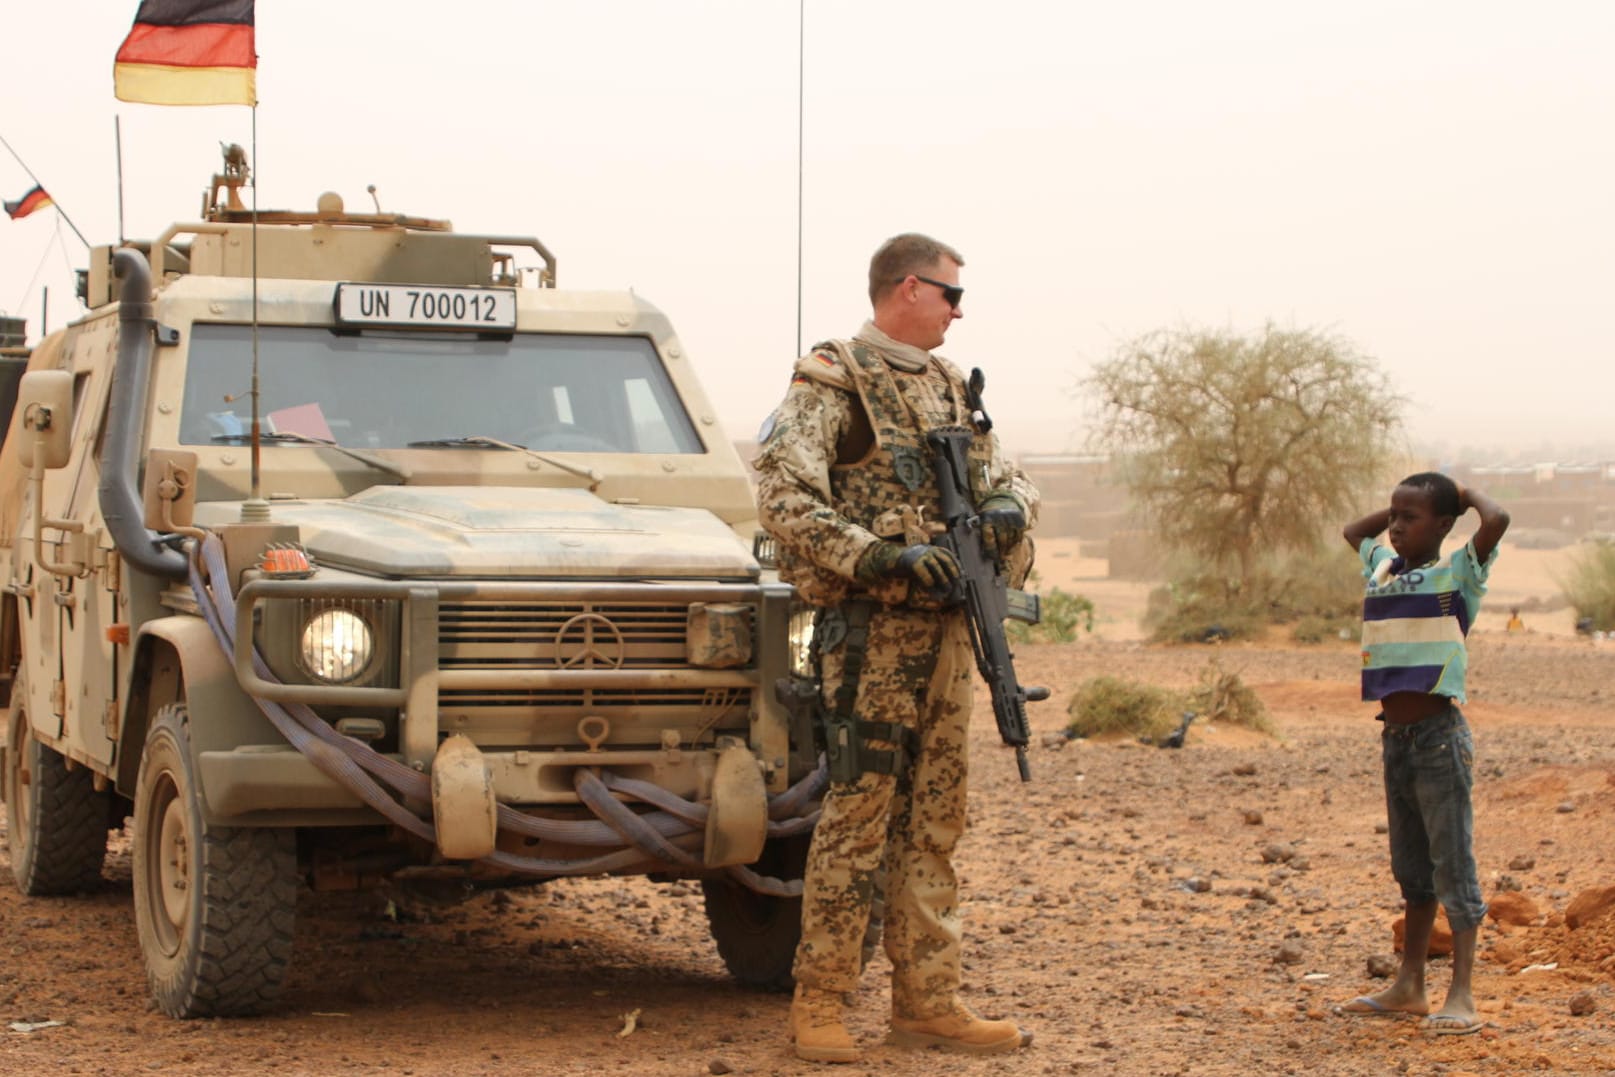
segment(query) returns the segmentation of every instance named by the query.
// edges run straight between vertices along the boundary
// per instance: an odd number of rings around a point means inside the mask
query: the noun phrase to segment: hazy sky
[[[1080,376],[1124,339],[1167,325],[1323,327],[1353,339],[1413,401],[1412,432],[1422,444],[1615,452],[1615,4],[1602,0],[1526,3],[1085,2],[806,0],[802,310],[804,342],[853,332],[867,314],[864,277],[872,249],[897,231],[928,231],[964,252],[965,313],[941,352],[988,375],[987,400],[1012,451],[1081,448],[1087,407],[1074,393]],[[733,434],[747,436],[783,394],[798,338],[798,3],[794,0],[598,0],[432,3],[403,0],[265,0],[257,5],[259,207],[307,209],[328,188],[365,211],[372,182],[385,210],[451,218],[459,230],[538,235],[556,254],[562,287],[630,287],[669,313]],[[137,9],[135,0],[5,5],[0,132],[93,243],[118,236],[114,115],[122,117],[125,233],[150,238],[172,220],[195,220],[222,141],[250,142],[252,113],[243,107],[163,108],[114,100],[111,61]],[[77,314],[68,267],[84,265],[83,246],[52,212],[0,223],[0,309],[39,324],[41,287],[48,285],[53,326]],[[32,180],[0,150],[0,194],[19,198]]]

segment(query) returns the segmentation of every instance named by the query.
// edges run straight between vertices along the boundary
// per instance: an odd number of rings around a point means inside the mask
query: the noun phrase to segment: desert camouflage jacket
[[[893,341],[870,322],[852,340],[823,342],[797,362],[787,396],[765,424],[757,457],[759,520],[780,545],[782,577],[796,585],[807,601],[832,606],[857,590],[890,604],[926,604],[900,580],[865,586],[854,579],[856,567],[865,550],[880,539],[906,544],[930,540],[930,523],[939,519],[938,497],[924,433],[941,426],[971,426],[964,377],[947,359]],[[969,449],[971,488],[977,505],[988,496],[1008,494],[1020,504],[1030,525],[1035,522],[1039,495],[1028,479],[1006,459],[994,434],[977,432]]]

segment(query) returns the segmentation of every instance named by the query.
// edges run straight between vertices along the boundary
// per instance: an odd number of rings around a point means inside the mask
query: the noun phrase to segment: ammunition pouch
[[[871,722],[832,714],[825,717],[828,769],[831,782],[848,783],[856,781],[864,772],[898,776],[904,773],[918,749],[918,735],[911,729],[894,722]],[[896,744],[894,749],[881,749],[871,746],[870,740]]]

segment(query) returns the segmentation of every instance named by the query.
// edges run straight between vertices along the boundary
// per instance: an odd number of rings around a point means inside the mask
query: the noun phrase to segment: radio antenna
[[[250,484],[249,498],[242,503],[241,522],[264,522],[270,518],[268,503],[261,497],[261,420],[259,366],[259,286],[258,263],[258,168],[256,112],[257,106],[255,99],[251,108],[251,146],[249,179],[252,191],[251,226],[252,313],[251,318],[251,380],[250,389],[251,407]]]
[[[805,69],[805,0],[799,0],[798,113],[798,173],[797,196],[797,243],[796,348],[792,355],[801,355],[803,350],[802,320],[803,290],[803,130]]]

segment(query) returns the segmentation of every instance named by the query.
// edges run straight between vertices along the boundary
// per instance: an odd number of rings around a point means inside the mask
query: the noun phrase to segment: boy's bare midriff
[[[1428,693],[1403,691],[1389,694],[1380,700],[1384,721],[1396,725],[1409,725],[1444,711],[1453,701],[1447,696]]]

